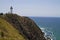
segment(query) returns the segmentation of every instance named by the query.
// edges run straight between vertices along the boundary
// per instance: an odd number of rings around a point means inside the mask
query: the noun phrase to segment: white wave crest
[[[45,33],[44,36],[47,40],[56,40],[56,38],[54,36],[53,32],[48,30],[45,28],[40,27],[41,30],[43,30],[41,31]]]

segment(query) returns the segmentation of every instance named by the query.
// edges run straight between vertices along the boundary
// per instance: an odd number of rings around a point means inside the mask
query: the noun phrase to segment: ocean
[[[45,33],[45,37],[48,37],[52,39],[50,40],[60,40],[60,17],[30,17],[31,19],[35,21],[35,22],[41,30]]]

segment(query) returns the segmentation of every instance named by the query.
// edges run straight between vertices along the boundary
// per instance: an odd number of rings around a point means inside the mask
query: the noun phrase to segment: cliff
[[[0,15],[0,30],[1,30],[0,33],[1,33],[0,36],[1,36],[0,39],[1,39],[5,38],[3,39],[12,40],[10,39],[14,40],[12,39],[17,40],[47,40],[44,38],[44,34],[41,30],[36,24],[33,20],[27,17],[20,16],[16,14],[3,14],[5,15]],[[1,34],[3,33],[3,37]],[[6,29],[6,33],[5,31]],[[2,28],[3,29],[1,29],[1,28]],[[6,35],[7,35],[7,36],[6,37]],[[9,37],[9,38],[8,39],[8,37]]]

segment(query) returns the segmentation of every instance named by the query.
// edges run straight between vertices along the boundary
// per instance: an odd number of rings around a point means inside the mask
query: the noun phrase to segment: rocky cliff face
[[[23,37],[24,36],[25,39],[28,40],[47,40],[44,38],[44,34],[41,30],[36,24],[33,20],[27,17],[19,16],[15,14],[5,14],[3,18],[2,16],[2,18],[12,25],[15,29],[19,31],[19,35],[20,33]]]

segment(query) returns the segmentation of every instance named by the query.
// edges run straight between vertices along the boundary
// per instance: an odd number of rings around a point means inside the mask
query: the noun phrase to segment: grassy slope
[[[7,14],[3,15],[0,15],[0,35],[1,37],[1,30],[4,34],[3,38],[2,36],[1,38],[0,36],[0,40],[29,40],[27,39],[32,40],[45,40],[44,36],[42,32],[34,22],[34,21],[26,17],[22,17],[15,14]],[[38,32],[37,33],[37,31],[38,31]]]
[[[27,17],[22,17],[15,14],[6,14],[5,19],[9,22],[11,23],[9,24],[12,24],[14,28],[15,28],[21,32],[21,34],[28,38],[30,40],[45,40],[43,33],[40,29],[34,22],[34,21]],[[37,33],[37,31],[38,31],[38,32]]]
[[[12,26],[12,25],[8,23],[8,22],[1,18],[0,19],[0,40],[25,40],[23,36],[19,34],[19,32],[13,27]],[[1,37],[1,32],[3,32],[4,36],[5,37]]]

